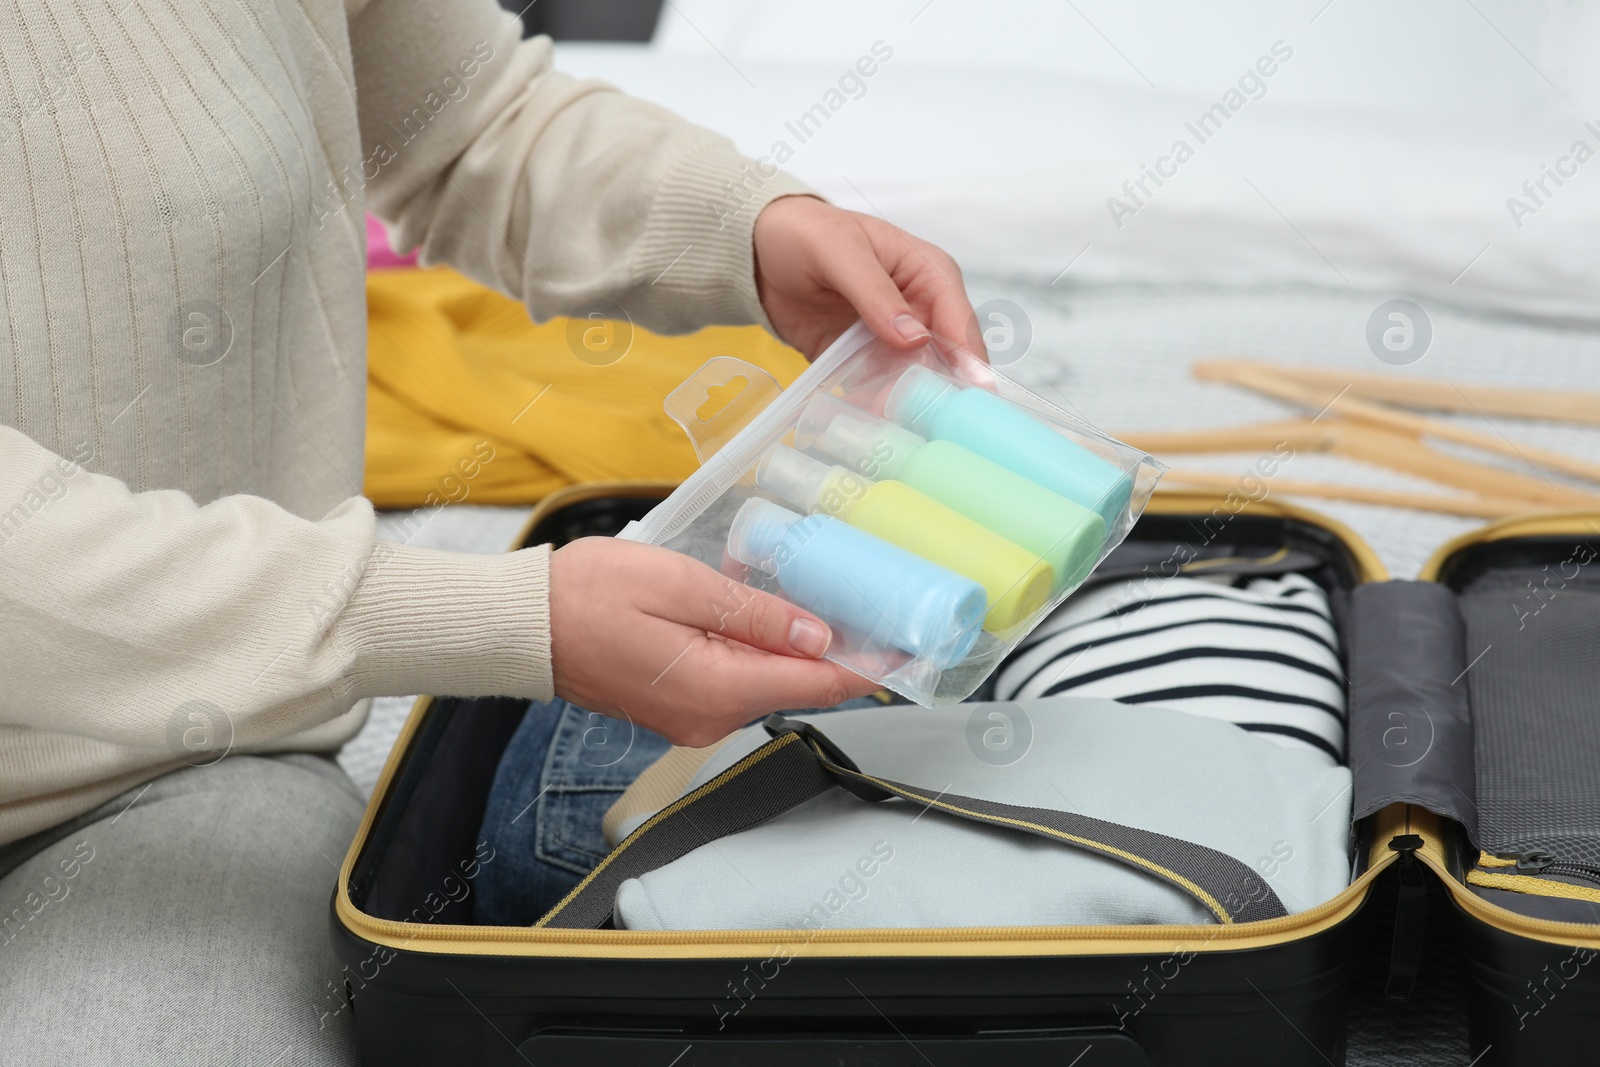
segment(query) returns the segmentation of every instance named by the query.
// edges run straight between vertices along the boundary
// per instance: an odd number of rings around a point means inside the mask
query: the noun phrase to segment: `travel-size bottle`
[[[886,399],[885,416],[925,438],[954,442],[1098,513],[1112,529],[1125,511],[1133,487],[1130,475],[1030,416],[1027,412],[985,389],[959,386],[923,366],[912,366],[901,374]]]
[[[981,630],[988,600],[978,583],[824,514],[802,516],[762,498],[750,498],[737,511],[728,538],[728,553],[736,560],[774,577],[789,600],[830,622],[870,635],[871,639],[919,656],[941,670],[956,665],[971,649]]]
[[[821,511],[978,582],[989,596],[984,628],[1001,634],[1037,612],[1047,602],[1055,580],[1049,562],[897,480],[870,481],[842,466],[825,464],[782,444],[769,451],[757,469],[757,485],[806,511]]]
[[[867,413],[826,393],[813,399],[803,411],[796,433],[796,443],[808,451],[822,455],[870,479],[900,481],[1050,562],[1058,589],[1081,580],[1096,563],[1106,535],[1106,522],[1095,512],[953,442],[941,440],[930,441],[902,427]]]

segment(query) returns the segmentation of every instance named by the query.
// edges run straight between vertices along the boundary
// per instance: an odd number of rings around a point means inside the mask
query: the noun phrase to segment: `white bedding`
[[[1221,284],[1308,283],[1549,316],[1600,319],[1600,161],[1560,163],[1580,138],[1600,155],[1600,94],[1590,48],[1600,16],[1585,5],[1433,2],[1397,6],[1354,0],[1300,4],[1292,12],[1266,2],[1060,5],[1029,0],[895,0],[876,3],[673,0],[651,46],[559,44],[558,65],[577,75],[601,77],[729,134],[752,157],[774,157],[839,204],[877,213],[948,248],[969,271],[1042,280]],[[1576,174],[1535,201],[1521,186],[1558,163]],[[1240,104],[1203,142],[1187,127],[1211,106]],[[1170,174],[1163,186],[1122,187],[1158,164]],[[1227,96],[1263,56],[1275,72]],[[1181,139],[1194,156],[1162,163]],[[871,76],[849,73],[868,56]],[[1513,195],[1531,210],[1512,216]]]

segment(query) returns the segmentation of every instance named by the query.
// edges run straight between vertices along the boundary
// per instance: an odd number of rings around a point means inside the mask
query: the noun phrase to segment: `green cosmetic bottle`
[[[807,451],[824,456],[872,480],[897,480],[1050,562],[1057,590],[1081,581],[1097,561],[1106,536],[1106,523],[1099,514],[955,443],[924,438],[900,426],[871,415],[835,397],[823,394],[809,402],[797,426],[796,444]]]
[[[1037,419],[1022,408],[985,389],[961,386],[924,366],[912,364],[900,376],[884,400],[885,417],[925,438],[952,442],[1005,467],[1058,494],[1098,512],[1111,528],[1127,514],[1134,485],[1132,472],[1122,470]]]

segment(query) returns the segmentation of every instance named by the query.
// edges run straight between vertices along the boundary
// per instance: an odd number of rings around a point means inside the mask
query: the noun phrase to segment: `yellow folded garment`
[[[559,488],[581,482],[625,480],[682,480],[699,465],[685,432],[663,411],[664,397],[710,357],[729,354],[767,370],[786,387],[806,366],[802,356],[758,327],[712,327],[684,337],[664,337],[635,327],[625,355],[613,363],[594,356],[578,339],[583,330],[611,331],[610,340],[626,336],[627,324],[554,319],[542,325],[533,323],[523,306],[447,268],[383,270],[368,274],[368,393],[365,493],[379,507],[416,507],[447,502],[530,503]]]

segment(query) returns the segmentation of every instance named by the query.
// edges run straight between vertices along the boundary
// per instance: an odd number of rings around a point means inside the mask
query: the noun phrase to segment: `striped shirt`
[[[1062,694],[1105,697],[1133,704],[1155,704],[1229,721],[1283,744],[1309,746],[1340,764],[1345,738],[1345,680],[1336,632],[1325,592],[1304,575],[1292,575],[1234,581],[1223,578],[1183,578],[1112,583],[1074,595],[1033,632],[1002,665],[997,675],[996,699],[1011,700]]]

